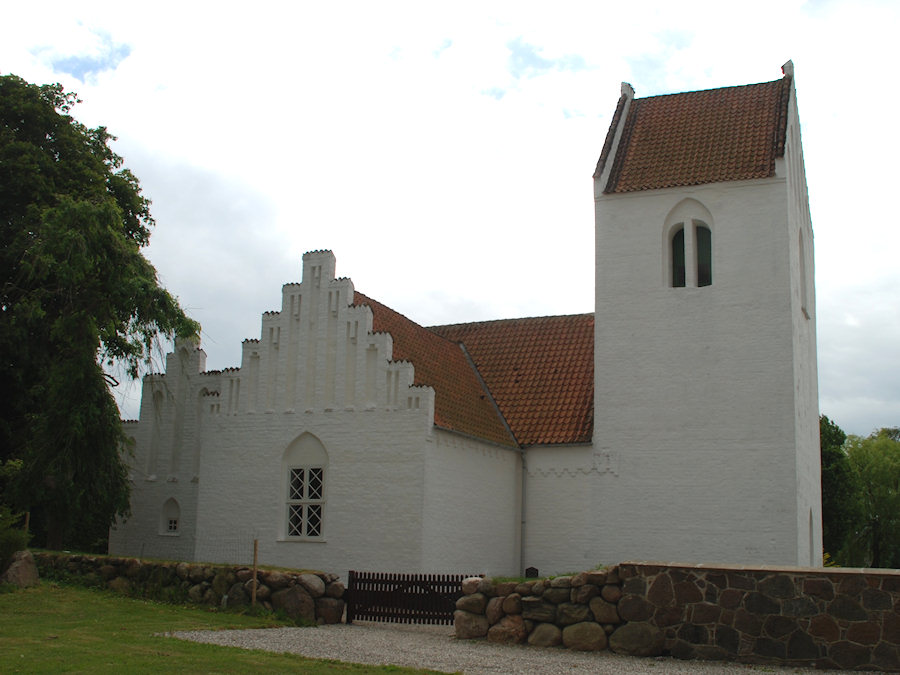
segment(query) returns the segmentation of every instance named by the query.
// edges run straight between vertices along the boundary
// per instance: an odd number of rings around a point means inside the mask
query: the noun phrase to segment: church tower
[[[603,475],[593,500],[613,526],[603,533],[604,559],[821,565],[822,552],[813,245],[792,64],[786,63],[782,79],[760,84],[641,98],[625,83],[594,176],[596,235],[595,377],[593,453],[618,470]]]

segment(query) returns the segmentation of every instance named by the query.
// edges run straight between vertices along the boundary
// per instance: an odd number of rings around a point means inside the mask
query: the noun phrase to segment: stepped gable
[[[393,341],[393,361],[410,361],[414,367],[414,385],[429,386],[435,390],[435,426],[490,441],[505,446],[517,446],[516,441],[498,411],[491,397],[465,353],[459,345],[432,332],[393,310],[359,292],[354,292],[354,306],[367,305],[373,313],[373,331],[390,333]]]
[[[594,314],[573,315],[515,319],[429,327],[432,332],[464,345],[509,425],[521,445],[584,443],[591,442],[593,426],[593,387]]]
[[[634,99],[629,108],[605,193],[620,193],[717,182],[766,178],[774,175],[776,157],[783,157],[791,77],[787,75],[780,80],[765,83]],[[610,148],[605,147],[597,167],[604,166]],[[618,114],[612,123],[618,125]]]

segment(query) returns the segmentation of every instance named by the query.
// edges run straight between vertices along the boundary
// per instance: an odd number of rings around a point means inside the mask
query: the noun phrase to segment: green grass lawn
[[[188,673],[416,673],[429,672],[396,667],[376,667],[305,658],[301,656],[199,644],[163,637],[158,634],[178,630],[252,629],[281,625],[270,616],[254,617],[190,606],[181,607],[121,597],[107,592],[43,582],[38,587],[0,594],[0,673],[154,673],[165,672]]]

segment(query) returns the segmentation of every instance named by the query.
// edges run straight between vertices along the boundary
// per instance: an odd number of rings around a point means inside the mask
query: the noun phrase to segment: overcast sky
[[[208,369],[240,366],[240,341],[259,336],[261,312],[280,308],[281,284],[299,280],[302,252],[327,248],[336,252],[338,276],[351,276],[356,287],[423,325],[593,311],[593,203],[591,178],[623,80],[643,96],[776,80],[788,58],[794,61],[816,251],[820,409],[851,434],[900,424],[900,228],[896,206],[899,142],[897,74],[900,2],[754,2],[468,3],[296,2],[17,3],[4,9],[0,32],[0,70],[37,83],[60,82],[84,101],[73,112],[87,126],[105,125],[118,139],[114,146],[141,181],[157,222],[147,253],[167,286],[202,327]],[[117,388],[124,416],[136,417],[141,388],[134,384]]]

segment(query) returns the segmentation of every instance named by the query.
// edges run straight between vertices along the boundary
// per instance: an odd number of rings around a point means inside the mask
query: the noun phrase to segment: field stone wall
[[[465,580],[454,618],[457,638],[486,638],[490,641],[593,651],[609,649],[617,653],[640,656],[670,655],[682,659],[724,660],[805,667],[900,671],[900,570],[877,570],[671,565],[628,562],[602,570],[524,582],[500,582],[474,577]]]
[[[146,561],[135,558],[61,554],[39,551],[33,554],[42,578],[72,581],[89,586],[106,588],[126,595],[170,602],[182,602],[227,607],[250,606],[252,594],[252,569],[246,566],[235,566],[180,562]],[[317,572],[304,573],[279,570],[259,569],[257,576],[256,604],[270,611],[281,611],[292,618],[314,623],[340,623],[344,610],[346,589],[336,574]]]

